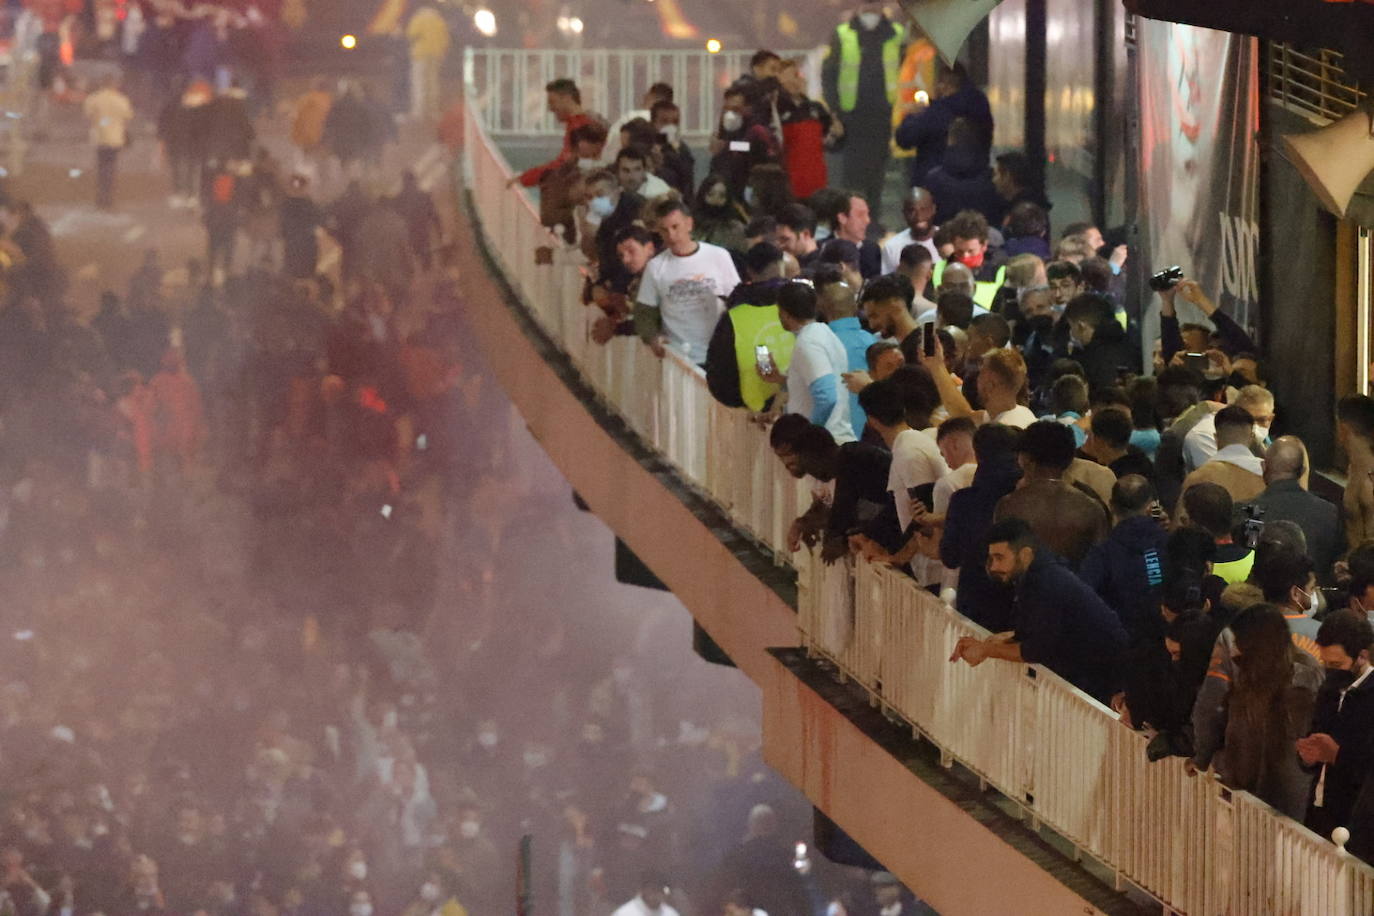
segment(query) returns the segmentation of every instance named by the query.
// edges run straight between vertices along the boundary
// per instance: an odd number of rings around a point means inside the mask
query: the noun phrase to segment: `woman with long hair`
[[[1224,746],[1217,768],[1226,784],[1250,792],[1287,815],[1301,820],[1305,812],[1312,776],[1302,768],[1294,743],[1308,731],[1317,691],[1322,684],[1323,672],[1310,655],[1294,646],[1284,613],[1273,604],[1257,604],[1242,612],[1232,623],[1237,674],[1228,699]]]
[[[699,187],[692,209],[694,220],[694,236],[697,241],[715,245],[742,254],[746,248],[745,227],[746,213],[734,199],[727,182],[723,176],[713,173],[705,178]]]

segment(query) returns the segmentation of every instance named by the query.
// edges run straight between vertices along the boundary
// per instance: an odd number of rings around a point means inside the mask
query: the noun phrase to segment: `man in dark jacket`
[[[1068,324],[1073,344],[1069,356],[1083,366],[1091,391],[1096,392],[1102,389],[1117,386],[1121,369],[1133,371],[1139,368],[1139,355],[1128,343],[1125,331],[1115,317],[1115,308],[1106,298],[1096,293],[1084,293],[1074,298],[1066,307],[1062,321]]]
[[[852,534],[864,534],[890,552],[895,552],[902,544],[901,533],[888,484],[892,455],[885,449],[864,443],[853,442],[839,445],[824,427],[813,424],[798,434],[791,447],[795,460],[796,474],[810,476],[822,482],[834,481],[834,497],[823,534],[823,559],[830,563],[849,552],[848,537]]]
[[[1014,587],[1013,616],[1016,630],[1010,639],[996,635],[985,639],[964,636],[956,643],[950,661],[964,660],[974,667],[991,658],[1030,664],[1041,664],[1085,692],[1106,703],[1113,693],[1119,680],[1118,661],[1127,644],[1127,634],[1110,608],[1050,552],[1041,547],[1025,521],[1013,518],[995,524],[987,536],[988,572],[992,577]]]
[[[1328,839],[1334,827],[1350,826],[1353,808],[1374,762],[1374,681],[1371,677],[1370,649],[1374,641],[1374,628],[1365,615],[1345,608],[1327,616],[1315,637],[1327,679],[1318,694],[1310,735],[1297,741],[1297,750],[1305,765],[1318,767],[1305,822],[1311,830]]]
[[[925,186],[937,202],[936,224],[944,224],[963,210],[972,210],[981,213],[989,223],[998,224],[1005,208],[1005,203],[995,187],[986,149],[978,143],[967,132],[961,139],[956,128],[945,151],[941,164],[927,173]]]
[[[1117,614],[1133,645],[1160,636],[1159,591],[1163,581],[1163,566],[1167,533],[1150,512],[1157,503],[1153,488],[1145,477],[1128,475],[1118,480],[1112,491],[1111,506],[1116,524],[1106,541],[1091,548],[1080,569],[1081,577]]]
[[[1307,491],[1300,481],[1306,470],[1306,451],[1301,441],[1294,436],[1277,438],[1265,455],[1264,479],[1268,488],[1254,501],[1254,505],[1264,510],[1264,521],[1269,522],[1283,520],[1292,521],[1302,529],[1307,543],[1307,551],[1314,561],[1319,580],[1329,581],[1334,561],[1346,548],[1340,513],[1336,505]]]
[[[727,406],[762,411],[778,387],[751,376],[758,376],[756,347],[766,346],[777,370],[786,373],[795,336],[783,329],[777,313],[778,292],[786,281],[782,279],[783,252],[771,243],[763,242],[752,247],[745,257],[748,281],[737,286],[727,302],[727,310],[720,318],[708,346],[705,368],[708,388],[716,399]],[[747,340],[738,339],[741,333],[749,335]]]
[[[991,148],[994,125],[992,111],[986,95],[971,82],[960,64],[945,72],[937,80],[935,97],[928,106],[906,115],[897,128],[894,137],[896,144],[903,149],[917,150],[911,166],[911,185],[925,187],[925,180],[930,171],[943,162],[950,129],[956,120],[965,119],[974,129],[974,136],[982,148],[982,156],[985,161]]]
[[[1017,429],[999,424],[986,424],[974,432],[973,445],[978,467],[971,486],[951,495],[940,545],[941,560],[946,567],[959,570],[956,606],[961,613],[993,632],[1010,628],[1010,591],[1004,584],[993,581],[987,574],[985,538],[1000,500],[1014,490],[1021,474],[1016,458]]]
[[[1020,487],[1002,499],[996,508],[995,519],[999,521],[1011,518],[1022,519],[1028,523],[1042,547],[1057,554],[1076,570],[1092,546],[1105,539],[1109,529],[1109,517],[1103,502],[1085,486],[1066,483],[1063,478],[1074,457],[1074,438],[1068,427],[1054,420],[1042,420],[1029,425],[1023,432],[1018,445],[1018,458],[1026,478]]]
[[[794,865],[794,848],[781,834],[776,814],[767,804],[757,804],[750,811],[746,839],[731,851],[722,866],[717,880],[723,890],[740,889],[755,909],[771,914],[804,914],[811,911],[805,886]]]

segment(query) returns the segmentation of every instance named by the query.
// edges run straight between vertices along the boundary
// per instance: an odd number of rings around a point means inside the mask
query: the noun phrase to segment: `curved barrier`
[[[1111,711],[1042,667],[991,661],[977,668],[947,662],[958,637],[988,634],[894,570],[851,560],[827,566],[807,554],[787,556],[786,528],[806,504],[810,494],[773,458],[764,429],[709,396],[701,370],[676,356],[657,359],[637,339],[620,337],[601,347],[590,340],[591,311],[580,303],[582,263],[539,224],[538,213],[522,193],[506,189],[510,170],[467,105],[464,172],[484,236],[507,280],[544,331],[563,349],[600,398],[688,480],[770,550],[780,564],[794,563],[799,579],[798,628],[802,645],[867,691],[871,700],[939,748],[946,763],[956,761],[1019,805],[1034,823],[1046,826],[1175,913],[1298,914],[1305,916],[1362,916],[1374,911],[1374,870],[1244,792],[1232,792],[1210,777],[1187,777],[1180,760],[1147,761],[1145,735],[1123,728]]]

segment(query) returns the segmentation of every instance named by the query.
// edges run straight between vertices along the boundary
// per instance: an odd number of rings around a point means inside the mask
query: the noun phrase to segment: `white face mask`
[[[1253,428],[1255,436],[1260,443],[1265,444],[1269,443],[1270,431],[1270,427],[1255,424]]]
[[[361,881],[366,879],[368,871],[366,862],[362,861],[356,861],[349,864],[348,872],[350,876],[356,880]]]
[[[732,132],[737,131],[742,128],[744,122],[743,117],[739,112],[732,110],[727,110],[722,114],[721,121],[722,129],[727,132]]]
[[[578,168],[582,171],[592,171],[600,166],[599,160],[590,158],[580,158],[578,161]]]
[[[589,216],[595,216],[598,221],[611,215],[615,209],[615,203],[611,197],[606,195],[602,195],[593,198],[588,205],[588,210]]]
[[[750,186],[745,188],[744,199],[746,206],[752,209],[757,203],[757,195],[753,187]]]
[[[473,839],[477,837],[480,831],[480,822],[473,820],[466,820],[461,822],[459,829],[460,835],[467,839]]]
[[[350,916],[372,916],[373,912],[373,905],[369,902],[356,902],[350,905]]]
[[[1310,593],[1303,589],[1296,589],[1303,597],[1301,604],[1306,615],[1310,616],[1314,614],[1319,610],[1320,589],[1314,588]]]
[[[479,734],[477,739],[479,744],[483,747],[489,748],[494,747],[498,744],[499,738],[498,734],[493,731],[484,731]]]
[[[862,27],[866,30],[871,30],[877,27],[882,18],[881,13],[871,12],[864,12],[859,15],[859,20]]]
[[[420,888],[420,897],[427,902],[434,902],[438,900],[440,896],[440,889],[438,885],[433,882],[427,882]]]
[[[676,144],[679,134],[679,125],[675,124],[666,124],[661,127],[660,132],[668,143],[672,144]]]

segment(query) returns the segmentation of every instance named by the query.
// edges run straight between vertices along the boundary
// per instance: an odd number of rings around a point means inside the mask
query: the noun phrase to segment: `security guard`
[[[746,254],[746,272],[750,281],[736,287],[709,343],[705,366],[708,388],[717,400],[729,407],[745,407],[756,412],[763,411],[780,387],[764,380],[759,371],[760,348],[767,348],[768,356],[778,371],[786,373],[796,337],[781,326],[776,299],[785,281],[782,277],[784,259],[782,251],[770,243],[760,242]]]
[[[881,199],[890,151],[893,109],[901,84],[901,73],[907,30],[887,17],[882,2],[865,2],[860,5],[854,15],[835,30],[823,67],[822,78],[825,101],[832,112],[837,115],[843,128],[842,165],[844,185],[863,194],[877,220],[881,218]]]

